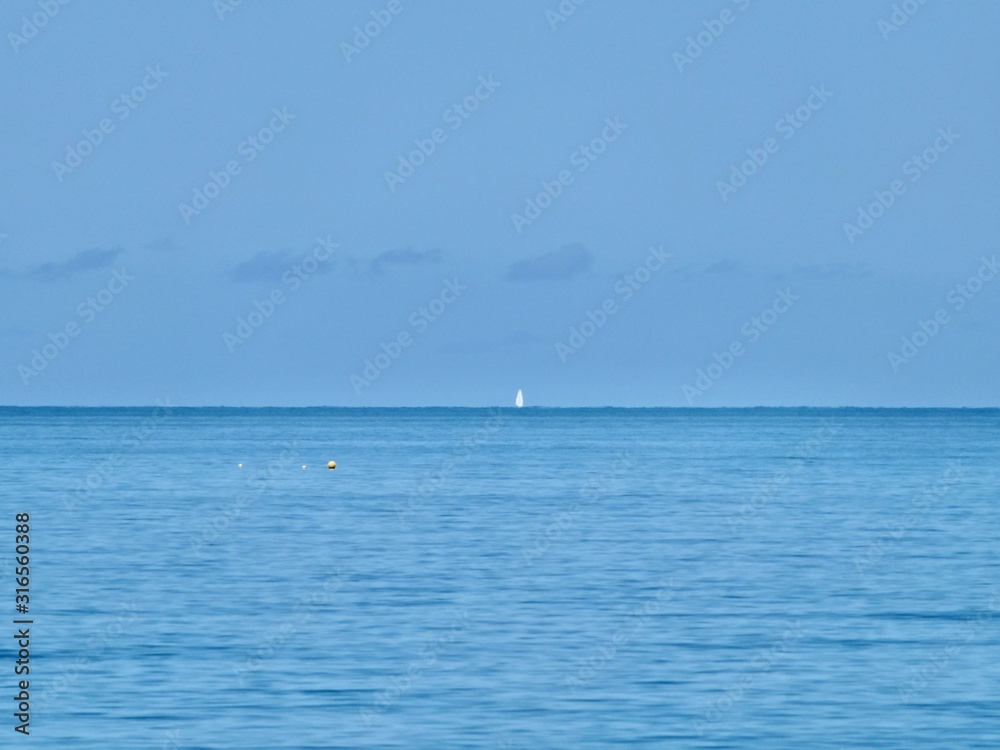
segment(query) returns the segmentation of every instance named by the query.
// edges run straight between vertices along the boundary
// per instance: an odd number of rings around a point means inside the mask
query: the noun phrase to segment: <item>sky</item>
[[[995,323],[1000,307],[998,252],[999,5],[979,2],[845,0],[832,4],[721,0],[678,3],[528,0],[489,4],[418,0],[348,2],[199,0],[129,4],[98,0],[10,0],[1,8],[0,405],[47,405],[442,406],[510,405],[521,388],[528,406],[996,406],[1000,370]]]

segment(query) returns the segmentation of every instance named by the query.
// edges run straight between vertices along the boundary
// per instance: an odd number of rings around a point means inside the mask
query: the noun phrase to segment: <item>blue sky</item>
[[[521,387],[529,405],[716,406],[787,405],[996,406],[998,281],[997,141],[1000,6],[977,2],[768,3],[752,0],[677,3],[537,2],[241,2],[202,0],[136,4],[16,0],[0,10],[3,112],[0,239],[0,404],[174,405],[508,405]]]

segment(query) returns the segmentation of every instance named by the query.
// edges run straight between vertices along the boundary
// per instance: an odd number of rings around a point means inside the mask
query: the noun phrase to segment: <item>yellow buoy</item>
[[[328,462],[328,469],[332,470],[336,468],[336,462],[332,460]]]

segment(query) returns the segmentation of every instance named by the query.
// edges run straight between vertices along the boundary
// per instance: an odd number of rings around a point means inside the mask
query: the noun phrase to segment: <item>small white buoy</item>
[[[244,464],[240,463],[238,465],[239,468],[242,468]]]
[[[301,465],[303,466],[300,468],[305,469],[308,467],[306,465]]]

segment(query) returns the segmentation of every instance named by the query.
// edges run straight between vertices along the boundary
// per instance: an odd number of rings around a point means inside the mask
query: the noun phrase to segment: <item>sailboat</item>
[[[519,388],[515,399],[515,403],[518,408],[522,408],[524,401],[522,392]]]

